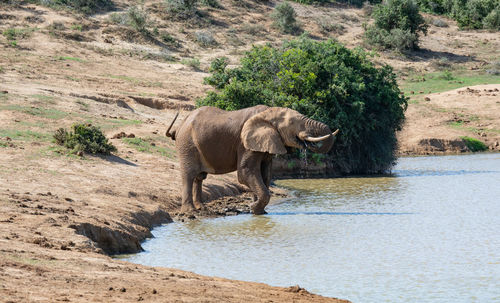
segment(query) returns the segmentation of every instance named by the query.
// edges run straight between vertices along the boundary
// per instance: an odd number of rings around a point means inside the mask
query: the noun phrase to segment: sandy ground
[[[149,237],[152,226],[173,221],[245,213],[252,196],[236,180],[235,175],[209,176],[204,185],[204,197],[209,211],[190,215],[179,214],[180,183],[174,145],[163,133],[177,111],[181,110],[181,118],[194,108],[195,99],[204,95],[211,88],[203,84],[211,59],[223,55],[228,56],[233,64],[254,44],[279,44],[282,39],[293,37],[281,34],[272,27],[271,11],[276,3],[223,1],[224,9],[201,8],[206,17],[188,23],[165,18],[159,1],[144,1],[159,32],[167,32],[175,42],[150,41],[129,28],[109,22],[110,11],[86,18],[64,10],[57,11],[31,4],[3,5],[0,10],[0,32],[13,28],[24,29],[26,34],[17,36],[15,46],[4,34],[0,36],[0,302],[126,302],[130,301],[285,302],[342,301],[311,294],[299,287],[279,288],[259,284],[208,277],[173,269],[146,267],[112,259],[108,254],[140,251],[140,242]],[[482,138],[494,151],[499,149],[499,85],[487,85],[428,95],[429,101],[414,102],[409,105],[406,124],[400,135],[400,154],[417,154],[455,152],[456,139],[466,135]],[[498,57],[499,37],[492,33],[459,31],[450,20],[447,28],[431,27],[430,34],[421,41],[426,50],[409,59],[384,53],[373,59],[380,63],[390,63],[399,72],[432,70],[432,61],[445,55],[453,63],[473,69]],[[368,20],[362,10],[336,5],[317,7],[293,3],[303,28],[317,39],[336,38],[352,47],[361,45],[362,23]],[[134,136],[135,142],[125,138],[109,139],[118,149],[112,156],[72,155],[52,142],[52,132],[61,127],[68,127],[77,122],[100,126],[109,138],[121,133]],[[318,21],[322,19],[333,20],[345,27],[340,32],[322,33]],[[207,31],[217,42],[207,47],[195,42],[198,31]],[[115,1],[119,13],[136,1]],[[274,188],[273,199],[281,199],[286,193]],[[200,65],[186,64],[186,60],[199,59]]]

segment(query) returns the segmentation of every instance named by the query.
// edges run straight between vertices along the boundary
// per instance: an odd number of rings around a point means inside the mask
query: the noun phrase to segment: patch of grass
[[[89,109],[90,105],[87,103],[81,100],[78,100],[75,102],[81,106],[80,109],[84,111],[89,111]]]
[[[40,101],[45,103],[54,104],[56,103],[53,96],[50,96],[38,94],[33,94],[35,95],[31,95],[30,97],[34,98]]]
[[[152,153],[158,153],[168,158],[173,159],[175,156],[175,151],[169,148],[168,148],[157,146],[147,140],[140,138],[123,138],[122,140],[131,147],[141,152]]]
[[[51,140],[51,135],[47,133],[35,132],[30,130],[26,130],[4,129],[0,129],[0,137],[9,137],[13,140],[26,141],[40,141],[47,142]]]
[[[107,119],[105,120],[94,123],[94,121],[87,121],[87,123],[94,124],[98,125],[100,128],[104,130],[118,128],[126,126],[135,125],[141,124],[143,122],[139,120],[119,119]]]
[[[76,124],[72,126],[72,131],[68,131],[63,128],[58,129],[53,136],[57,144],[65,147],[69,149],[74,153],[81,152],[86,152],[94,154],[110,154],[110,152],[116,151],[116,147],[110,143],[99,128],[91,125],[83,124]]]
[[[464,137],[460,137],[464,142],[468,149],[472,151],[473,152],[478,152],[487,150],[488,148],[483,142],[477,139],[471,137],[463,136]]]
[[[401,83],[400,87],[408,96],[411,91],[414,91],[417,95],[424,91],[425,95],[429,92],[436,93],[455,89],[463,87],[484,84],[500,84],[500,75],[484,74],[454,74],[454,80],[448,80],[441,77],[442,73],[427,73],[429,74],[419,75],[419,81],[413,81],[415,78],[410,79]]]
[[[14,104],[10,105],[0,106],[0,110],[4,110],[17,111],[34,116],[42,117],[45,118],[49,119],[58,120],[66,117],[71,114],[55,109],[45,108],[31,107],[27,107]]]
[[[75,57],[65,56],[60,56],[56,58],[59,60],[66,60],[78,62],[82,62],[80,63],[86,62],[86,60]]]

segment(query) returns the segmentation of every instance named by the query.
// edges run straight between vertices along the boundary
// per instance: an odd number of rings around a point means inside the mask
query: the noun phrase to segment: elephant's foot
[[[258,204],[260,203],[255,203],[250,206],[251,210],[254,215],[260,215],[267,214],[267,213],[261,205]]]
[[[194,205],[195,209],[199,210],[203,210],[202,211],[207,209],[205,205],[200,202],[194,201]]]
[[[186,203],[182,204],[181,208],[181,212],[184,213],[188,213],[192,212],[196,210],[193,204],[191,203]]]

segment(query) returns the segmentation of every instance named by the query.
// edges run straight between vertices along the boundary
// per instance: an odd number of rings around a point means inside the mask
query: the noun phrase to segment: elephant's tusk
[[[319,142],[329,138],[332,136],[335,136],[339,131],[339,129],[336,130],[336,131],[331,134],[326,135],[321,137],[306,137],[304,140],[311,142]]]

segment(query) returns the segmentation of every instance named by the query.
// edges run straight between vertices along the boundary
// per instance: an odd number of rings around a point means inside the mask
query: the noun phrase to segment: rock
[[[83,152],[82,151],[78,151],[76,154],[77,156],[82,157],[83,156]]]
[[[123,138],[127,136],[125,132],[121,132],[117,134],[116,134],[111,138],[113,139],[119,139]]]
[[[126,288],[124,287],[123,287],[119,290],[122,292],[126,292]]]
[[[425,97],[424,99],[425,101],[429,101],[432,100],[428,97]]]
[[[128,135],[127,134],[127,138],[135,138],[135,134],[131,133]]]

